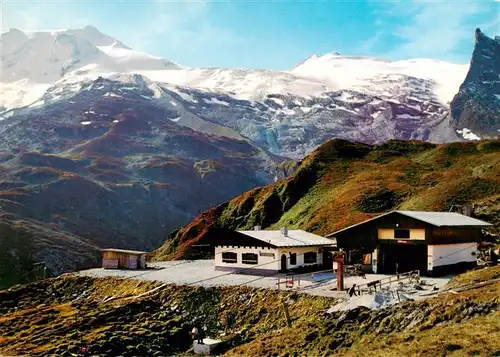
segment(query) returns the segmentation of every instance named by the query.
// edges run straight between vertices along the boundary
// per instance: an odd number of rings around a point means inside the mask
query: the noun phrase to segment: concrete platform
[[[205,286],[220,286],[245,285],[253,287],[277,289],[277,278],[286,278],[286,274],[280,274],[270,277],[265,277],[258,275],[232,274],[229,275],[225,272],[215,270],[213,260],[198,260],[188,261],[175,261],[148,263],[148,265],[157,268],[144,271],[105,269],[100,268],[81,271],[75,274],[86,276],[102,277],[106,276],[158,281],[180,285],[191,284]],[[330,290],[336,287],[336,275],[332,272],[312,273],[300,275],[300,286],[296,283],[292,289],[286,288],[284,283],[279,288],[289,291],[291,290],[316,295],[337,297],[337,292]],[[358,285],[388,277],[390,275],[378,274],[366,274],[366,279],[356,276],[344,276],[344,284],[347,289],[355,283]],[[433,278],[421,277],[427,281],[435,281],[438,288],[446,284],[450,277]]]
[[[193,342],[193,349],[195,354],[202,355],[210,355],[210,354],[213,350],[221,341],[208,338],[204,338],[206,339],[203,339],[203,344],[200,344],[196,341]]]

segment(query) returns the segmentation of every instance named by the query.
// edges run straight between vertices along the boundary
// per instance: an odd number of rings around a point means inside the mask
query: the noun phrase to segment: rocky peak
[[[475,44],[468,73],[457,94],[451,103],[451,114],[454,121],[459,129],[467,128],[476,134],[479,134],[485,137],[494,137],[498,136],[500,128],[500,37],[490,38],[478,28],[475,31]]]
[[[475,32],[475,45],[468,74],[463,85],[469,82],[481,78],[484,82],[489,80],[498,81],[498,73],[500,73],[500,41],[498,35],[494,39],[486,36],[478,27]]]

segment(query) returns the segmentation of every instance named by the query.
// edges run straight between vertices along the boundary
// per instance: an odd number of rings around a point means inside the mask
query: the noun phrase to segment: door
[[[418,269],[422,274],[426,274],[427,260],[427,245],[423,244],[396,244],[381,244],[379,252],[379,263],[380,273],[392,274],[399,273],[404,273]]]
[[[331,269],[333,266],[333,255],[334,253],[325,249],[323,252],[323,266],[328,269]]]
[[[284,254],[282,254],[281,259],[281,270],[287,270],[287,256]]]

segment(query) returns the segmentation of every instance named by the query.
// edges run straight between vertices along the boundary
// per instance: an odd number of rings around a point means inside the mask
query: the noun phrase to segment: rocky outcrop
[[[458,129],[462,129],[466,128],[483,138],[488,137],[497,137],[500,133],[500,37],[496,36],[494,39],[487,36],[478,28],[475,32],[475,45],[468,74],[459,91],[451,103],[451,115]]]

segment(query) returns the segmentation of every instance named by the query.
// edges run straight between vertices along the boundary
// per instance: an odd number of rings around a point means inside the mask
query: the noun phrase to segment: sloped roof
[[[289,247],[312,246],[327,246],[336,244],[334,240],[330,239],[301,230],[289,230],[286,237],[278,230],[247,230],[245,231],[237,231],[240,233],[272,245],[276,247]]]
[[[398,213],[432,225],[438,227],[444,226],[449,227],[458,227],[462,226],[475,227],[484,227],[493,226],[490,223],[454,212],[442,212],[420,211],[409,211],[395,210],[347,227],[335,232],[327,235],[328,238],[336,234],[352,228],[394,213]]]
[[[459,213],[451,212],[437,212],[415,211],[394,211],[399,213],[416,219],[430,224],[436,226],[474,226],[478,227],[483,226],[492,226],[492,224],[467,216],[463,215]]]
[[[110,252],[123,253],[127,254],[138,255],[146,254],[149,252],[143,251],[138,251],[121,249],[107,248],[105,249],[101,249],[102,252]]]

